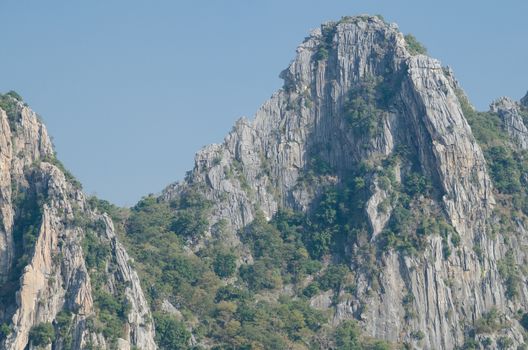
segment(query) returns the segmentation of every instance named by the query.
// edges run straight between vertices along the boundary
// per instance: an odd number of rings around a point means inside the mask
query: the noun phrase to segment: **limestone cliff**
[[[298,48],[296,58],[281,75],[285,85],[257,110],[254,120],[240,119],[222,144],[207,146],[196,155],[195,166],[184,181],[167,187],[160,198],[169,201],[179,197],[191,188],[198,188],[213,204],[210,220],[211,227],[204,236],[191,238],[188,243],[197,252],[214,236],[215,223],[226,222],[231,229],[230,244],[239,247],[243,261],[251,262],[251,254],[240,241],[239,231],[251,222],[261,210],[269,220],[281,207],[310,212],[323,186],[342,183],[349,175],[368,164],[369,168],[363,175],[368,187],[368,196],[362,208],[368,227],[367,237],[348,238],[343,244],[347,263],[354,274],[355,288],[352,294],[340,291],[338,304],[332,307],[336,324],[345,319],[359,319],[367,333],[376,337],[406,343],[415,348],[434,349],[453,349],[464,345],[473,326],[491,311],[498,311],[507,327],[488,337],[495,347],[505,336],[516,344],[524,343],[523,330],[517,320],[517,310],[526,310],[528,291],[523,282],[518,296],[508,296],[505,278],[499,271],[499,265],[513,248],[516,264],[524,262],[525,220],[517,219],[513,241],[492,229],[497,222],[495,192],[481,147],[474,137],[459,101],[460,88],[451,71],[433,58],[414,52],[396,26],[376,17],[361,16],[344,18],[338,22],[325,24],[312,32]],[[407,208],[433,220],[445,221],[446,231],[426,229],[420,251],[412,254],[395,248],[376,251],[374,273],[365,274],[360,256],[365,249],[382,245],[392,233],[388,229],[399,213],[392,211],[400,207],[398,191],[417,172],[429,180],[433,190],[429,194],[416,197]],[[492,111],[499,114],[514,143],[523,150],[526,146],[526,128],[516,110],[516,104],[506,99],[493,104]],[[312,299],[314,305],[333,305],[320,294]],[[317,172],[318,164],[324,164],[329,171]],[[388,172],[392,181],[381,185]]]
[[[136,274],[129,264],[129,258],[115,237],[112,221],[106,216],[91,208],[77,181],[69,174],[55,158],[53,147],[45,127],[36,114],[14,96],[2,95],[2,106],[9,111],[0,110],[0,219],[2,223],[0,230],[0,282],[2,293],[0,305],[0,321],[10,328],[3,336],[1,348],[17,350],[37,347],[30,335],[45,324],[52,324],[55,329],[51,342],[46,348],[61,349],[81,349],[91,345],[108,349],[113,342],[124,349],[133,346],[143,349],[155,349],[153,327],[148,308]],[[98,300],[104,291],[108,296],[116,296],[118,287],[123,289],[127,305],[126,314],[122,316],[124,331],[118,337],[122,339],[106,337],[97,317],[99,311]],[[93,268],[86,261],[89,254],[86,238],[87,234],[96,237],[90,247],[100,247],[109,254],[104,262],[102,280],[94,282],[91,278]]]

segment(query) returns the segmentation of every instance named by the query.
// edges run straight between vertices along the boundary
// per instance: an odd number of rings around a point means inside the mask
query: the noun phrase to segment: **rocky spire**
[[[24,349],[31,345],[30,332],[34,327],[44,324],[57,324],[58,316],[69,317],[68,325],[62,325],[61,336],[54,340],[54,348],[61,349],[67,347],[74,349],[85,348],[89,343],[104,348],[109,344],[109,339],[105,339],[100,332],[88,326],[89,322],[94,322],[96,293],[90,277],[90,266],[85,262],[90,252],[85,250],[85,238],[89,231],[98,233],[100,242],[110,254],[107,263],[116,269],[102,272],[104,284],[97,288],[106,290],[111,295],[116,293],[120,284],[131,306],[125,321],[126,331],[119,343],[146,349],[155,349],[154,333],[150,312],[136,273],[129,264],[128,256],[116,238],[111,220],[107,216],[97,212],[89,205],[77,181],[69,174],[55,157],[51,141],[43,124],[36,114],[20,100],[8,94],[0,97],[0,196],[0,287],[2,294],[0,305],[1,322],[10,325],[10,332],[1,345],[2,349]]]
[[[510,137],[515,146],[521,149],[528,149],[528,130],[523,121],[521,114],[521,107],[518,103],[507,97],[501,97],[492,103],[490,107],[490,111],[498,114],[502,121],[502,126]]]

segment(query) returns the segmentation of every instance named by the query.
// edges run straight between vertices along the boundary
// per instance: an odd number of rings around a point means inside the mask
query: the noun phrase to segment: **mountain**
[[[240,119],[222,143],[208,146],[197,153],[194,166],[183,181],[169,185],[158,195],[148,195],[131,209],[119,208],[96,198],[86,198],[76,180],[57,161],[44,126],[15,93],[7,93],[0,101],[2,112],[0,179],[2,313],[0,333],[6,349],[43,346],[52,349],[109,348],[169,349],[192,348],[237,349],[435,349],[524,348],[528,324],[528,289],[526,283],[528,195],[527,191],[528,95],[518,102],[505,97],[495,100],[486,112],[475,111],[450,69],[427,56],[425,48],[411,35],[403,35],[394,24],[386,23],[381,17],[363,15],[323,24],[305,39],[289,67],[281,73],[285,85],[263,104],[252,120]]]
[[[1,215],[0,238],[0,308],[2,349],[25,349],[29,341],[33,344],[32,348],[49,343],[48,339],[55,338],[53,349],[108,348],[111,332],[122,332],[131,343],[141,349],[155,349],[154,330],[149,309],[136,272],[132,269],[128,255],[117,239],[111,219],[94,207],[81,191],[79,183],[69,174],[55,157],[52,144],[45,128],[38,116],[27,107],[16,94],[10,93],[2,96],[0,103],[0,211]]]

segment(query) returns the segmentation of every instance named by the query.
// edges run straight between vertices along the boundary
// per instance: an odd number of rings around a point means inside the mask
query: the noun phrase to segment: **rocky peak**
[[[54,155],[52,144],[45,127],[39,120],[38,116],[21,101],[10,95],[4,95],[1,99],[1,106],[6,110],[0,109],[0,154],[1,158],[0,169],[0,210],[2,214],[3,228],[0,232],[0,282],[5,279],[13,260],[12,254],[13,248],[12,230],[14,213],[11,207],[12,195],[12,184],[18,182],[26,183],[23,173],[25,168],[29,167],[42,158],[50,157]]]
[[[404,38],[395,25],[388,24],[374,16],[361,16],[357,17],[345,17],[337,22],[327,22],[319,28],[312,31],[310,35],[297,49],[297,56],[287,69],[280,74],[285,81],[285,91],[301,94],[312,86],[315,78],[313,68],[331,75],[325,78],[336,81],[336,85],[349,86],[365,77],[372,77],[385,74],[384,68],[396,68],[393,61],[401,60],[407,53]]]
[[[126,347],[137,346],[142,349],[155,349],[153,327],[149,310],[136,274],[129,264],[129,258],[116,238],[111,220],[93,208],[88,202],[81,189],[80,185],[55,157],[52,143],[40,118],[14,93],[0,95],[0,223],[0,321],[4,326],[0,340],[2,349],[34,349],[44,347],[58,349],[73,348],[77,349],[93,346],[108,348],[116,343]],[[102,294],[111,300],[123,298],[122,302],[131,305],[122,316],[123,333],[110,337],[97,315],[100,311]],[[89,264],[91,251],[87,247],[87,236],[94,237],[91,247],[108,253],[106,263],[109,269],[97,274],[104,282],[91,280],[97,271]],[[54,335],[45,344],[33,336],[37,332],[46,332]],[[115,317],[111,312],[105,317]],[[9,324],[9,332],[4,328]]]
[[[230,205],[220,205],[215,216],[228,218],[237,230],[253,220],[255,203],[269,218],[282,205],[306,210],[316,194],[311,189],[298,187],[299,176],[313,166],[314,161],[323,161],[337,174],[346,173],[365,160],[387,158],[400,146],[408,146],[417,151],[424,171],[438,182],[445,193],[446,207],[451,211],[456,226],[464,220],[462,207],[453,191],[468,191],[464,196],[474,196],[478,203],[492,203],[483,157],[462,114],[455,92],[457,86],[450,72],[442,68],[439,62],[424,55],[411,55],[404,37],[393,24],[388,24],[376,16],[358,16],[324,24],[316,30],[298,47],[295,59],[281,75],[285,82],[284,88],[276,93],[257,112],[253,121],[241,120],[226,138],[224,144],[208,147],[197,154],[195,167],[187,183],[202,183],[207,185],[208,196],[212,199],[228,196]],[[371,120],[351,120],[350,110],[367,89],[375,109]],[[475,155],[465,160],[473,165],[452,169],[468,171],[473,174],[452,173],[440,162],[447,161],[456,152]],[[376,234],[385,219],[373,214],[369,218]],[[169,198],[187,185],[170,185],[162,196]],[[476,184],[463,180],[474,175],[484,181]],[[237,176],[230,179],[225,169],[236,169]],[[251,190],[245,192],[243,184],[250,184]],[[359,127],[367,128],[358,132]]]
[[[490,111],[498,114],[502,121],[502,126],[509,136],[515,146],[521,149],[528,149],[528,130],[523,121],[521,113],[521,105],[518,103],[507,97],[502,97],[494,101],[490,106]]]

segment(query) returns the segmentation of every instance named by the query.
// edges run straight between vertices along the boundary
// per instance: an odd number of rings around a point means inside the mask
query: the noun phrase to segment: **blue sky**
[[[430,55],[450,66],[478,109],[485,109],[492,99],[504,95],[519,99],[528,89],[528,28],[526,24],[527,0],[493,1],[330,0],[194,1],[165,0],[147,1],[123,0],[75,1],[0,0],[0,24],[2,28],[0,78],[0,91],[16,90],[43,117],[54,139],[59,158],[82,182],[86,191],[121,205],[133,205],[142,195],[158,192],[169,183],[183,178],[186,171],[192,168],[194,153],[204,145],[221,141],[236,119],[243,115],[250,116],[282,84],[278,75],[293,58],[296,47],[310,31],[324,21],[361,13],[382,14],[388,21],[398,23],[404,33],[413,33],[429,50]]]

